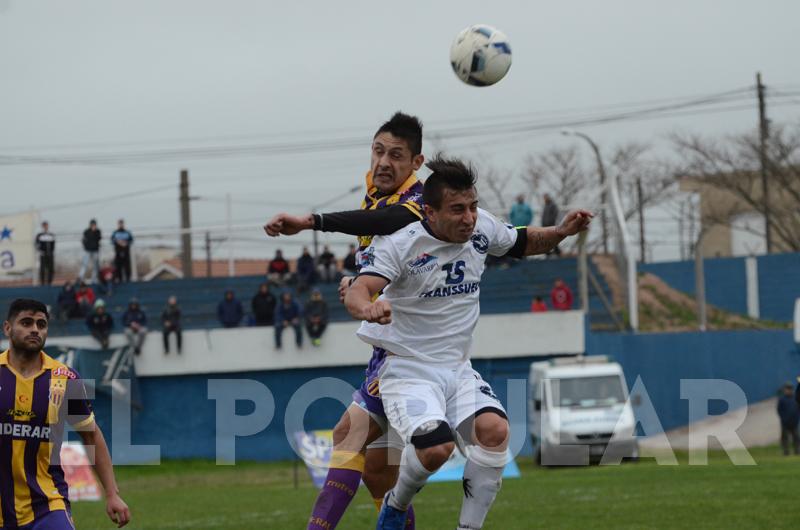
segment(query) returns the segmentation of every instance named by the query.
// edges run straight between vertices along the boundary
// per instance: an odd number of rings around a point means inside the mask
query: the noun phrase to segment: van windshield
[[[617,375],[604,376],[551,379],[550,383],[553,401],[560,407],[586,408],[612,406],[625,401],[621,378]]]

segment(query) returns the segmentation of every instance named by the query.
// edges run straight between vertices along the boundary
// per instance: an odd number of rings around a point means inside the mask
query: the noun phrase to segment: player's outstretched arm
[[[94,468],[105,490],[106,502],[106,511],[110,519],[120,528],[126,525],[131,519],[130,510],[119,494],[109,450],[103,435],[99,427],[94,423],[89,427],[78,431],[84,445],[94,447]]]
[[[376,294],[380,293],[389,282],[383,277],[371,275],[362,275],[357,277],[347,291],[344,302],[349,313],[356,319],[388,325],[391,321],[391,306],[387,301],[383,300],[372,301]]]
[[[305,230],[315,230],[327,232],[335,232],[358,236],[379,235],[388,235],[420,219],[421,215],[405,205],[399,204],[388,207],[374,210],[357,210],[297,216],[286,213],[280,213],[270,219],[264,227],[265,232],[272,237],[283,235],[293,235]]]
[[[564,239],[569,236],[577,234],[588,229],[589,225],[594,214],[586,210],[572,210],[564,217],[559,225],[554,227],[527,227],[527,243],[524,255],[534,255],[548,252],[554,248]]]

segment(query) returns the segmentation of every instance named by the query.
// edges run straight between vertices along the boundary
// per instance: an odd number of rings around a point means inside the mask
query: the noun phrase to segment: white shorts
[[[391,355],[387,358],[379,373],[380,393],[386,415],[391,425],[398,433],[405,443],[409,443],[412,435],[421,425],[434,421],[444,421],[453,429],[482,409],[490,407],[506,412],[490,387],[472,367],[468,360],[455,364],[436,364],[426,363],[415,358]]]

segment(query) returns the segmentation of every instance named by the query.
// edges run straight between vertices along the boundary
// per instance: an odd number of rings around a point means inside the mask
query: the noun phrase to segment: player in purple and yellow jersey
[[[344,233],[359,236],[358,264],[367,264],[371,257],[363,253],[375,235],[387,235],[422,218],[422,185],[415,173],[425,161],[422,152],[422,126],[417,118],[398,112],[378,129],[373,139],[370,170],[366,176],[366,193],[360,210],[299,216],[282,213],[275,216],[264,227],[269,236],[292,235],[304,230],[313,230]],[[389,464],[389,450],[402,450],[402,445],[394,446],[388,436],[388,425],[378,390],[377,374],[387,352],[375,347],[362,385],[354,394],[353,401],[333,430],[334,449],[327,478],[314,506],[308,525],[308,530],[332,530],[336,527],[353,497],[362,477],[379,510],[386,492],[395,485],[399,467]],[[414,529],[413,508],[409,513],[406,529]],[[353,279],[345,277],[339,287],[342,294]]]
[[[82,380],[74,370],[48,356],[42,351],[47,338],[49,314],[45,305],[35,300],[17,299],[10,306],[3,330],[9,341],[9,348],[0,355],[0,530],[74,530],[68,497],[68,488],[59,458],[66,423],[78,432],[85,446],[94,446],[94,467],[105,490],[107,515],[121,528],[130,521],[130,511],[119,495],[108,448],[94,417]]]

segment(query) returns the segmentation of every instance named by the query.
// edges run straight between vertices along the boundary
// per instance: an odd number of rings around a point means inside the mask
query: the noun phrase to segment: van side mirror
[[[534,401],[534,408],[536,411],[540,411],[541,409],[542,401],[539,399],[538,399]]]
[[[631,399],[631,404],[634,406],[640,406],[642,401],[641,395],[640,394],[636,394],[632,396],[631,395],[630,401]]]

